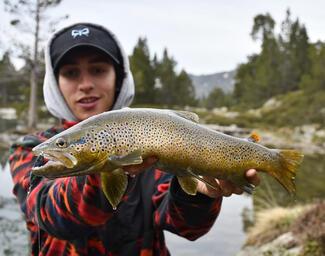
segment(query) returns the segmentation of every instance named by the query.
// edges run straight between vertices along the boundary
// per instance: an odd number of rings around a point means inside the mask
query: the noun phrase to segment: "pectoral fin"
[[[192,170],[188,168],[187,172],[191,175],[197,179],[201,181],[211,188],[217,191],[221,190],[214,185],[212,184],[207,180],[203,178],[205,177],[202,177],[194,173],[193,172]]]
[[[141,153],[142,155],[142,153],[140,149],[138,149],[126,155],[122,156],[117,156],[113,155],[108,157],[109,162],[115,165],[116,166],[121,167],[131,165],[141,164],[143,161]]]
[[[197,191],[197,187],[198,181],[197,179],[191,176],[177,176],[178,181],[181,187],[187,194],[192,195],[196,195]]]
[[[124,170],[120,168],[110,172],[101,172],[101,182],[103,191],[110,204],[111,204],[114,210],[117,206],[120,202],[126,190],[128,182],[127,176],[124,171]]]

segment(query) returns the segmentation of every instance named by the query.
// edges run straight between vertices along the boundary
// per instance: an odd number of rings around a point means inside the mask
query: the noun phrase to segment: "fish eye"
[[[62,138],[58,138],[55,143],[56,143],[57,146],[61,148],[68,146],[67,145],[66,141]]]

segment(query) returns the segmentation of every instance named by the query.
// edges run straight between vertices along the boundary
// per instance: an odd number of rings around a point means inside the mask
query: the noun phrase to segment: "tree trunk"
[[[40,11],[40,0],[37,0],[36,4],[35,21],[34,45],[34,52],[33,56],[32,67],[30,77],[30,101],[29,105],[28,122],[28,129],[35,129],[37,124],[37,81],[38,75],[37,77],[38,71],[38,49],[39,33]]]

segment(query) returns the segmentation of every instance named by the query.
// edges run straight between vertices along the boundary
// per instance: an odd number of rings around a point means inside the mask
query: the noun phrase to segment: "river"
[[[250,197],[243,195],[240,196],[235,195],[224,199],[220,215],[219,216],[213,227],[208,234],[193,242],[186,240],[168,232],[165,231],[167,243],[172,255],[183,256],[216,256],[214,255],[223,256],[228,256],[235,255],[240,249],[245,239],[245,234],[243,230],[242,212],[245,207],[250,208],[252,207],[252,201]]]

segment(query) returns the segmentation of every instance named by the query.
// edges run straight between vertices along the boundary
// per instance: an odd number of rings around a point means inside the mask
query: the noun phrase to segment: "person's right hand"
[[[229,181],[216,179],[212,177],[205,177],[211,184],[218,188],[218,190],[211,188],[201,181],[199,181],[198,186],[198,192],[199,192],[208,196],[212,198],[216,198],[222,196],[228,197],[234,194],[241,195],[244,191],[240,188],[236,186],[236,185]],[[245,174],[245,178],[246,178],[248,182],[256,186],[258,186],[260,182],[260,179],[255,169],[249,169]]]

